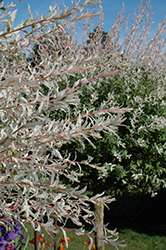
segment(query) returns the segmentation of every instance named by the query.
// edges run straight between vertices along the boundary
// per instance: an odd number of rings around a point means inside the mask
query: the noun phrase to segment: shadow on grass
[[[166,189],[162,189],[156,196],[152,197],[148,194],[138,194],[125,193],[117,195],[116,199],[117,201],[110,204],[110,210],[105,210],[105,223],[109,221],[109,226],[111,229],[116,228],[120,231],[126,229],[131,229],[138,233],[142,233],[147,234],[150,236],[158,235],[161,236],[166,236]]]
[[[156,249],[165,250],[166,242],[166,190],[162,189],[159,194],[152,198],[150,195],[125,193],[116,195],[117,201],[110,204],[110,210],[105,210],[105,223],[109,222],[109,228],[113,230],[113,229],[117,228],[117,230],[120,234],[120,241],[125,239],[125,244],[127,244],[126,250],[133,250],[144,249],[149,250]],[[71,240],[70,244],[69,249],[76,250],[81,250],[83,247],[83,242],[88,240],[88,236],[83,236],[79,237],[75,235],[72,231],[67,231],[67,234]],[[34,231],[32,226],[28,225],[28,233],[31,241],[34,236]],[[71,221],[68,221],[66,227],[73,230],[77,228]],[[63,232],[59,231],[57,243],[62,236]],[[53,240],[50,239],[46,233],[45,237],[47,241],[51,241],[53,244]],[[106,245],[106,250],[116,249],[108,245]],[[34,249],[30,243],[27,250],[31,250]],[[85,225],[88,232],[90,229],[89,225]]]
[[[109,205],[110,210],[105,209],[105,216],[104,214],[105,222],[106,225],[109,221],[109,225],[108,227],[112,230],[117,227],[117,231],[120,232],[126,229],[130,229],[140,234],[146,234],[150,236],[166,236],[166,189],[162,189],[157,195],[152,198],[150,194],[144,194],[140,193],[135,194],[127,193],[118,194],[116,197],[116,201]],[[68,220],[66,227],[71,229],[75,229],[78,227]],[[90,224],[86,224],[85,227],[87,231],[91,230]]]

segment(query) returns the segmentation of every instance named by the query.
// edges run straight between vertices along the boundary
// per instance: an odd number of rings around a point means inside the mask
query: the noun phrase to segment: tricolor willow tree
[[[77,161],[77,151],[74,161],[66,151],[63,156],[60,151],[62,145],[75,141],[81,141],[84,148],[83,138],[90,143],[92,138],[99,138],[101,131],[113,132],[115,127],[121,124],[124,120],[124,113],[130,109],[112,106],[112,101],[102,102],[99,109],[79,109],[80,101],[80,96],[83,86],[90,88],[94,82],[101,82],[102,77],[108,77],[117,73],[118,61],[110,59],[107,54],[100,53],[100,46],[90,53],[86,54],[84,50],[84,42],[80,47],[74,35],[73,27],[76,21],[90,19],[98,14],[90,10],[84,11],[85,7],[91,7],[99,2],[87,0],[80,5],[75,3],[72,9],[66,9],[62,13],[56,4],[50,7],[49,15],[40,17],[37,13],[34,18],[29,6],[30,19],[13,28],[16,11],[11,12],[6,10],[14,7],[13,3],[4,8],[2,0],[1,13],[1,23],[7,22],[5,28],[0,31],[1,44],[0,48],[1,54],[0,63],[0,156],[0,185],[1,189],[0,200],[0,210],[11,218],[16,217],[22,224],[31,223],[35,230],[41,231],[41,227],[56,234],[58,228],[62,230],[67,245],[65,226],[66,220],[70,220],[81,228],[74,232],[79,235],[85,234],[83,227],[84,221],[93,225],[91,233],[86,233],[92,242],[91,237],[96,229],[94,214],[90,209],[90,203],[99,204],[105,204],[113,201],[113,197],[108,197],[98,194],[89,198],[85,193],[86,187],[79,189],[79,177],[83,174],[82,169],[83,165],[105,172],[105,168],[91,163],[88,158],[81,162]],[[38,66],[27,61],[26,56],[32,44],[38,44],[41,61]],[[103,226],[106,234],[99,239],[116,247],[125,247],[106,233],[117,234]],[[57,49],[57,41],[64,46],[62,50]],[[79,75],[79,79],[71,82],[69,78]],[[54,220],[60,221],[61,226],[57,226]],[[59,116],[59,112],[63,112],[63,117]],[[78,187],[72,185],[78,182]],[[92,99],[97,98],[92,95]],[[5,223],[4,219],[1,223]]]

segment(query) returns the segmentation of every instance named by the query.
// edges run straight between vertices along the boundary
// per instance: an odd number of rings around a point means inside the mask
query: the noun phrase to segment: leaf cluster
[[[88,55],[84,53],[84,46],[80,47],[74,39],[71,27],[75,21],[94,17],[93,12],[82,12],[85,8],[99,2],[86,0],[81,5],[77,4],[70,10],[60,11],[56,4],[50,9],[50,13],[46,17],[33,16],[28,6],[30,17],[28,21],[13,28],[14,14],[9,12],[9,22],[0,35],[1,42],[0,91],[0,169],[1,173],[0,180],[1,191],[0,200],[0,209],[11,216],[16,214],[19,221],[32,224],[35,230],[40,231],[42,226],[48,231],[55,233],[58,227],[55,223],[55,219],[62,224],[61,229],[65,235],[64,227],[68,218],[81,229],[74,231],[79,235],[84,234],[83,223],[89,223],[92,227],[92,232],[96,230],[94,215],[91,210],[90,203],[96,204],[100,202],[104,205],[113,201],[112,197],[99,193],[90,197],[86,193],[87,186],[80,188],[79,183],[79,177],[83,175],[82,165],[105,172],[105,168],[91,163],[89,159],[79,162],[76,151],[74,159],[67,150],[61,151],[63,145],[78,141],[84,149],[86,145],[84,140],[93,145],[93,139],[100,137],[100,132],[107,131],[114,133],[114,128],[124,122],[124,113],[130,109],[111,106],[101,102],[100,109],[81,107],[82,87],[87,86],[91,90],[91,82],[100,81],[100,78],[116,74],[116,68],[109,63],[106,68],[100,67],[100,56]],[[40,60],[38,64],[26,59],[25,54],[29,53],[31,49],[31,58],[40,55]],[[109,236],[104,236],[103,240],[116,247],[120,244]],[[37,43],[37,53],[30,47]],[[26,31],[28,27],[32,28],[30,32]],[[73,83],[70,78],[76,78]],[[106,231],[110,231],[103,225]]]

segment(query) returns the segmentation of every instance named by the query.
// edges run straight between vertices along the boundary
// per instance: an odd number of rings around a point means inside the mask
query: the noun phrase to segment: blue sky
[[[104,11],[104,22],[103,26],[104,30],[108,32],[114,23],[117,13],[122,10],[122,3],[126,4],[125,5],[125,15],[131,14],[131,18],[133,16],[134,10],[138,7],[140,0],[102,0],[102,4]],[[24,21],[28,19],[29,15],[27,8],[27,4],[29,3],[32,12],[35,13],[35,9],[37,11],[39,15],[46,14],[48,14],[49,6],[50,4],[54,5],[54,0],[23,0],[23,2],[12,1],[16,4],[16,7],[18,11],[16,16],[15,25],[19,24],[23,19]],[[155,11],[155,14],[153,19],[155,22],[152,27],[152,31],[155,31],[157,29],[158,23],[161,23],[166,13],[166,0],[151,0],[150,4],[151,6],[151,13]],[[64,2],[66,6],[71,6],[71,1],[69,0],[56,0],[56,2],[59,6],[61,10],[63,10],[63,6],[62,2]],[[97,25],[98,21],[96,17],[94,27],[94,29]],[[6,4],[11,2],[8,0],[4,0],[5,5]],[[141,1],[144,3],[147,1],[145,0]],[[79,32],[81,36],[81,29]],[[129,21],[129,23],[131,19],[130,17]]]

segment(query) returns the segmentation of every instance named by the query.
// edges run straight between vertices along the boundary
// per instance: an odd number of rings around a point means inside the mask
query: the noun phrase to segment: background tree
[[[133,108],[132,112],[126,114],[127,118],[124,123],[125,126],[119,126],[116,137],[109,133],[105,133],[101,132],[102,140],[98,139],[92,139],[93,145],[87,144],[84,150],[81,148],[79,143],[74,144],[68,148],[72,154],[72,148],[76,148],[80,162],[86,155],[92,156],[92,163],[100,163],[107,168],[108,172],[102,177],[98,171],[91,169],[90,171],[84,167],[85,175],[81,179],[81,183],[87,185],[89,190],[96,192],[107,190],[107,192],[113,194],[118,190],[134,191],[155,193],[161,187],[165,187],[165,173],[166,169],[165,160],[165,140],[166,136],[165,131],[166,118],[165,107],[165,60],[164,56],[165,52],[165,40],[161,38],[165,30],[166,19],[164,19],[153,38],[147,41],[147,37],[150,30],[153,14],[150,17],[150,11],[149,2],[139,6],[137,14],[129,30],[126,34],[122,45],[118,42],[120,29],[125,19],[122,12],[117,17],[115,24],[108,34],[104,33],[102,28],[97,27],[87,40],[86,52],[95,54],[100,52],[100,56],[107,65],[108,60],[114,64],[119,71],[116,75],[103,78],[101,82],[94,82],[91,85],[91,93],[85,86],[81,97],[81,105],[82,111],[86,106],[88,109],[94,107],[98,109],[102,101],[106,106],[108,101],[114,105],[119,107],[123,106]],[[141,28],[140,25],[146,17],[146,23]],[[99,45],[99,47],[94,46],[93,38]],[[135,33],[137,29],[141,32],[139,34]],[[106,56],[102,56],[106,52]]]

